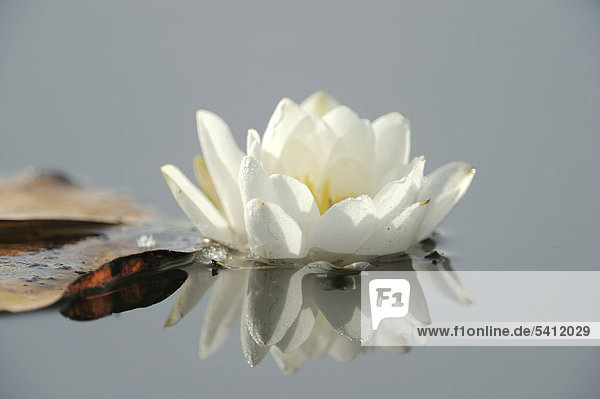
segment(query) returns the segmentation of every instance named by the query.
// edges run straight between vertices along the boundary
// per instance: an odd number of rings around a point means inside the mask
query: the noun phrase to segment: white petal
[[[260,163],[261,159],[261,141],[260,136],[255,129],[249,129],[247,136],[246,147],[247,155],[256,158]]]
[[[475,173],[475,169],[470,165],[464,162],[455,162],[444,165],[427,176],[418,198],[431,199],[431,203],[420,228],[418,230],[416,239],[420,241],[428,237],[433,231],[446,217],[462,197],[470,185]]]
[[[244,204],[253,199],[258,198],[264,201],[276,202],[276,198],[274,192],[271,181],[258,161],[254,157],[246,156],[243,159],[240,165],[239,176],[241,197]]]
[[[280,156],[282,150],[289,137],[299,122],[308,117],[308,114],[304,111],[294,102],[288,98],[284,98],[277,105],[266,127],[262,142],[262,152],[263,156],[262,161],[265,165],[266,170],[270,171],[274,168],[274,164]]]
[[[207,168],[206,163],[202,157],[198,155],[196,155],[193,160],[194,173],[202,191],[221,214],[222,212],[222,206],[219,199],[218,195],[211,178]]]
[[[424,156],[418,156],[413,158],[410,163],[406,164],[401,164],[399,163],[391,168],[389,172],[382,178],[378,182],[377,187],[380,188],[386,184],[393,181],[399,180],[408,175],[412,173],[415,174],[415,183],[418,183],[418,188],[421,189],[422,178],[424,166],[426,161]],[[416,179],[416,176],[420,176],[420,179]]]
[[[468,163],[458,161],[460,162],[453,162],[443,165],[426,176],[420,197],[428,197],[428,199],[432,199],[448,190],[456,189],[462,184],[472,179],[475,172],[475,169]]]
[[[204,268],[193,268],[186,270],[188,276],[181,288],[180,292],[165,323],[164,328],[168,329],[174,325],[186,315],[202,298],[216,280],[218,277],[213,275],[210,271]]]
[[[335,204],[324,213],[314,225],[311,233],[310,244],[310,248],[319,248],[332,253],[343,254],[352,254],[364,240],[374,233],[376,226],[376,214],[373,202],[368,196],[361,196],[356,198],[349,198]]]
[[[330,156],[330,162],[334,162],[338,159],[348,157],[357,159],[367,166],[373,164],[373,160],[375,155],[374,148],[374,134],[370,122],[359,118],[351,109],[345,106],[338,106],[323,117],[323,121],[327,124],[338,138],[334,146]]]
[[[368,131],[365,131],[365,125],[355,112],[348,107],[343,105],[340,105],[327,113],[322,118],[332,129],[338,137],[350,134],[355,134],[359,135],[368,134]],[[373,144],[374,140],[372,136],[372,129],[371,132],[371,136],[369,139]]]
[[[247,155],[242,161],[240,168],[240,187],[243,202],[246,203],[250,200],[255,198],[277,204],[307,232],[319,216],[319,211],[311,191],[309,190],[307,186],[294,178],[286,175],[273,175],[269,178],[264,170],[257,160]]]
[[[246,228],[248,235],[248,241],[251,251],[255,254],[259,256],[271,259],[292,258],[301,258],[305,256],[307,252],[305,240],[302,230],[296,221],[290,216],[278,205],[271,202],[266,202],[256,198],[249,201],[246,206]]]
[[[239,236],[244,236],[243,209],[240,195],[238,181],[238,174],[243,152],[238,148],[229,128],[224,121],[212,112],[201,110],[196,113],[198,135],[207,167],[230,225]]]
[[[378,192],[373,200],[377,210],[378,222],[378,228],[388,223],[392,218],[417,200],[418,195],[422,185],[423,175],[424,159],[415,158],[411,165],[412,167],[408,175],[398,180],[388,183]]]
[[[338,101],[327,93],[323,91],[317,91],[301,102],[300,107],[307,112],[321,117],[331,110],[340,105]]]
[[[382,116],[377,119],[372,123],[375,139],[375,157],[377,164],[377,176],[383,177],[396,163],[405,164],[409,161],[410,147],[410,129],[408,119],[403,115],[397,112],[393,112]]]
[[[289,139],[286,143],[278,157],[278,159],[273,161],[270,169],[265,165],[265,169],[271,174],[283,174],[294,177],[299,180],[305,181],[309,180],[313,183],[319,183],[320,181],[311,180],[320,178],[322,174],[323,157],[320,154],[319,144],[311,144],[310,140],[303,140]]]
[[[418,190],[411,190],[413,186],[411,179],[408,176],[403,178],[386,184],[376,195],[373,199],[377,211],[378,223],[378,227],[388,223],[397,212],[398,209],[403,209],[415,202]]]
[[[319,210],[312,193],[307,186],[291,176],[275,174],[270,176],[270,180],[272,184],[278,204],[297,222],[305,233],[309,232],[312,226],[320,216]]]
[[[203,235],[228,245],[232,245],[232,237],[229,225],[226,221],[206,196],[175,166],[169,164],[161,167],[163,175],[169,186],[170,190],[184,212],[192,221],[198,229]]]
[[[413,242],[417,231],[424,217],[428,202],[425,201],[414,204],[403,210],[387,224],[383,226],[365,241],[356,252],[362,255],[383,255],[397,253],[405,251]]]
[[[199,351],[199,357],[204,360],[215,353],[226,341],[233,327],[234,323],[240,314],[247,281],[248,272],[244,270],[232,270],[222,272],[215,286],[205,313],[200,336]]]
[[[373,169],[368,167],[361,161],[354,158],[349,157],[338,159],[333,163],[329,164],[323,174],[327,180],[328,188],[332,201],[335,202],[348,197],[355,197],[361,194],[371,195],[374,189],[373,182]]]
[[[314,115],[307,115],[286,132],[278,132],[277,134],[286,140],[277,142],[279,146],[267,145],[263,138],[263,145],[262,162],[267,172],[271,174],[277,173],[286,174],[302,180],[308,175],[312,178],[319,175],[323,165],[330,153],[336,138],[335,134],[324,121]]]

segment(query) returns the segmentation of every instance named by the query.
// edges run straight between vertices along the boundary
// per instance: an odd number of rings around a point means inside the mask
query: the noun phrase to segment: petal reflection
[[[259,269],[250,271],[246,296],[248,311],[247,327],[249,333],[257,343],[264,346],[278,343],[295,321],[302,307],[302,278],[306,272],[304,268],[299,270],[275,269]]]

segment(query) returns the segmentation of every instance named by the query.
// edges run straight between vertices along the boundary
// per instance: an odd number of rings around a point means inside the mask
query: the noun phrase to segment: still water
[[[591,377],[597,357],[598,348],[456,348],[360,347],[360,317],[356,318],[360,302],[360,270],[390,270],[437,269],[454,277],[450,260],[438,252],[434,241],[428,240],[410,249],[411,256],[393,256],[368,265],[359,262],[347,267],[317,263],[300,269],[295,265],[266,265],[201,239],[194,256],[151,252],[160,267],[99,289],[84,287],[88,276],[83,277],[70,289],[78,294],[50,309],[19,315],[2,315],[0,348],[3,359],[11,359],[3,376],[11,376],[10,391],[3,385],[3,395],[10,397],[82,397],[129,396],[160,397],[166,394],[190,397],[236,396],[269,397],[284,392],[289,397],[305,397],[307,392],[317,395],[345,392],[347,397],[363,397],[380,388],[416,397],[432,390],[431,386],[415,382],[430,378],[440,387],[439,394],[454,397],[445,390],[489,397],[491,388],[497,386],[499,398],[512,390],[519,395],[547,394]],[[533,362],[562,375],[562,379],[548,378],[533,371],[528,375],[517,371],[522,364]],[[411,305],[411,322],[418,326],[431,321],[424,297],[425,308]],[[471,300],[468,288],[460,285],[442,288],[453,293],[456,301],[465,305]],[[109,265],[115,276],[129,266],[127,262]],[[418,281],[411,281],[412,294],[423,295]],[[480,383],[457,386],[457,381],[476,378]],[[406,339],[401,328],[396,328],[397,340]],[[533,386],[529,383],[534,376],[545,384]],[[482,357],[491,362],[489,368],[481,363]],[[139,260],[143,255],[135,255],[124,259]]]
[[[191,177],[191,158],[199,152],[193,114],[199,107],[215,111],[229,121],[241,146],[250,126],[262,131],[277,100],[285,95],[297,100],[323,88],[370,120],[388,111],[403,111],[411,120],[414,155],[427,155],[426,173],[447,162],[464,159],[478,168],[477,178],[457,208],[441,227],[436,249],[446,255],[457,270],[598,270],[600,257],[599,116],[600,92],[599,1],[533,1],[523,2],[355,2],[350,5],[321,1],[287,2],[274,7],[272,2],[182,2],[173,7],[160,2],[33,2],[0,2],[0,169],[9,174],[31,164],[64,170],[86,177],[92,185],[126,190],[171,216],[183,217],[158,171],[166,161],[183,166]],[[402,356],[378,349],[344,364],[327,356],[309,362],[293,376],[284,376],[269,354],[258,367],[250,368],[243,357],[238,319],[220,350],[205,360],[199,360],[200,336],[211,292],[168,332],[162,328],[178,297],[179,291],[155,305],[87,322],[69,321],[56,308],[25,314],[0,314],[0,398],[203,397],[279,397],[534,398],[598,398],[600,355],[599,348],[521,347],[417,347]]]

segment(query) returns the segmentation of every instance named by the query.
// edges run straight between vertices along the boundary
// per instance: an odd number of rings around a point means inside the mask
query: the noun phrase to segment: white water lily
[[[195,173],[201,189],[195,186],[173,165],[163,165],[162,171],[174,196],[183,210],[205,236],[245,253],[252,253],[265,260],[294,259],[293,264],[306,267],[298,269],[234,270],[212,276],[204,270],[191,269],[164,327],[172,327],[197,304],[211,286],[215,285],[202,326],[199,348],[200,358],[206,358],[222,347],[241,311],[241,339],[244,356],[251,366],[258,365],[269,351],[282,371],[292,374],[307,361],[327,354],[338,361],[350,361],[360,353],[371,349],[360,346],[361,321],[356,290],[324,290],[316,288],[315,269],[326,273],[339,266],[354,267],[348,263],[406,251],[412,244],[429,236],[465,193],[474,175],[474,168],[463,162],[450,163],[423,177],[424,157],[410,158],[410,134],[408,120],[400,113],[389,113],[370,123],[323,92],[317,92],[298,105],[289,99],[281,100],[267,125],[263,138],[253,128],[248,132],[245,154],[238,148],[227,124],[212,112],[201,110],[197,113],[198,134],[204,157],[195,159]],[[428,309],[413,306],[411,316],[402,321],[405,325],[391,325],[388,332],[398,340],[414,324],[428,324]],[[461,285],[457,283],[454,292],[460,298],[465,296]],[[407,347],[389,348],[398,353],[406,352]],[[355,267],[371,267],[368,262],[358,262]],[[384,336],[380,334],[372,339],[379,340]]]
[[[183,210],[204,235],[234,248],[249,251],[260,257],[274,259],[340,260],[349,255],[374,256],[403,252],[412,244],[428,237],[453,208],[471,183],[475,169],[465,162],[447,163],[424,178],[423,173],[425,158],[421,156],[410,159],[410,135],[409,122],[402,114],[394,112],[383,115],[371,123],[323,92],[316,92],[299,105],[286,98],[280,101],[269,121],[262,140],[256,130],[249,129],[245,154],[239,149],[227,124],[214,113],[203,110],[197,112],[198,134],[204,157],[196,159],[195,170],[202,191],[188,180],[182,172],[173,165],[165,165],[161,169],[174,196]]]

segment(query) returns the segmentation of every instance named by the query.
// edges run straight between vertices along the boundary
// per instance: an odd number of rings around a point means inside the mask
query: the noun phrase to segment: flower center
[[[330,178],[326,179],[322,185],[318,189],[308,175],[304,175],[303,178],[299,178],[297,179],[305,184],[309,189],[313,195],[316,203],[319,209],[321,215],[325,213],[328,209],[336,203],[348,198],[354,197],[358,196],[354,193],[350,193],[347,195],[332,195],[330,188]]]

